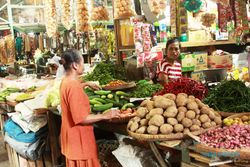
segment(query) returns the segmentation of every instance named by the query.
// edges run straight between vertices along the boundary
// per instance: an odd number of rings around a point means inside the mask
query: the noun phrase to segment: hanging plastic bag
[[[150,0],[148,1],[151,12],[157,17],[160,15],[164,14],[165,8],[166,10],[167,2],[166,0]]]
[[[109,19],[109,14],[106,8],[101,0],[94,0],[92,3],[92,7],[91,20],[94,21],[108,21]]]
[[[115,19],[124,18],[128,18],[135,15],[134,6],[134,5],[132,0],[114,0],[114,17]]]
[[[55,0],[47,0],[47,9],[45,13],[47,14],[47,17],[46,30],[49,37],[56,37],[57,35],[57,19],[56,21],[57,16],[55,2]]]
[[[88,5],[86,0],[77,0],[76,3],[77,12],[76,15],[76,31],[78,34],[84,32],[88,32],[91,28],[89,21],[89,16]]]
[[[63,26],[68,30],[70,30],[72,28],[73,24],[73,14],[72,16],[73,10],[72,11],[73,4],[73,0],[61,0],[62,8],[62,16],[61,21]]]

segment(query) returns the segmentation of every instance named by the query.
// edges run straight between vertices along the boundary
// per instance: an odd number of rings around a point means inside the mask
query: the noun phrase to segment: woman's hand
[[[119,118],[121,115],[120,110],[111,110],[107,111],[102,114],[105,121],[106,120],[107,120],[115,118]]]
[[[87,86],[88,86],[93,89],[95,90],[99,90],[102,88],[100,86],[92,82],[84,82],[86,83],[82,83],[82,87],[85,88]]]

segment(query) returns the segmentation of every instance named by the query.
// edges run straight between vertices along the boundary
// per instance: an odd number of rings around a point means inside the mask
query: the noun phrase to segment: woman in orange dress
[[[105,114],[99,114],[95,115],[90,113],[90,106],[88,97],[83,91],[83,84],[79,81],[78,76],[82,74],[83,70],[83,58],[77,50],[69,50],[63,53],[62,60],[66,73],[62,81],[60,89],[60,96],[62,112],[61,139],[61,149],[62,153],[66,158],[66,167],[100,167],[97,150],[95,138],[92,124],[99,121],[119,117],[119,111],[106,112]],[[97,88],[96,85],[85,83],[84,87],[85,86],[89,86],[93,88]]]

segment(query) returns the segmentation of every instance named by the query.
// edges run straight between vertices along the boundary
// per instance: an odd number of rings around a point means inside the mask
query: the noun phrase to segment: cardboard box
[[[200,42],[207,41],[208,38],[207,37],[206,31],[204,30],[198,30],[194,31],[188,31],[188,41],[191,42]]]
[[[194,53],[195,55],[195,66],[194,71],[199,71],[204,70],[208,68],[208,56],[207,52],[196,52]]]
[[[221,56],[208,56],[208,67],[211,68],[222,68],[231,69],[232,67],[232,55],[225,55]]]
[[[182,53],[181,56],[182,72],[194,71],[195,65],[195,55],[190,53]]]
[[[192,72],[191,75],[191,79],[195,80],[196,81],[204,81],[205,80],[205,76],[203,72],[204,71],[195,71],[197,72]]]

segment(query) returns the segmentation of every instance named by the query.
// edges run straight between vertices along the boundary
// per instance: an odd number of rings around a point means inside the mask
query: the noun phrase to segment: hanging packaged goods
[[[56,37],[57,35],[57,15],[56,11],[55,0],[47,0],[47,11],[45,12],[47,15],[46,30],[49,37]]]
[[[114,17],[115,19],[124,18],[128,18],[135,15],[135,12],[133,8],[134,8],[133,5],[133,1],[131,0],[114,0]]]
[[[164,14],[165,8],[166,10],[167,2],[166,0],[150,0],[149,2],[148,0],[149,6],[153,14],[158,17],[160,15]]]
[[[61,21],[63,26],[68,30],[72,28],[73,24],[73,17],[72,13],[73,13],[72,7],[73,3],[73,0],[61,0],[62,8],[62,16]]]
[[[91,20],[94,21],[108,21],[109,19],[109,14],[107,10],[102,1],[98,0],[94,0],[92,3],[92,7]]]
[[[88,32],[91,28],[89,21],[89,14],[87,2],[86,0],[77,0],[76,3],[77,10],[76,15],[76,32],[79,33]]]
[[[14,38],[10,35],[9,35],[4,38],[5,40],[6,46],[7,58],[7,62],[9,63],[13,63],[15,60],[15,43]]]

